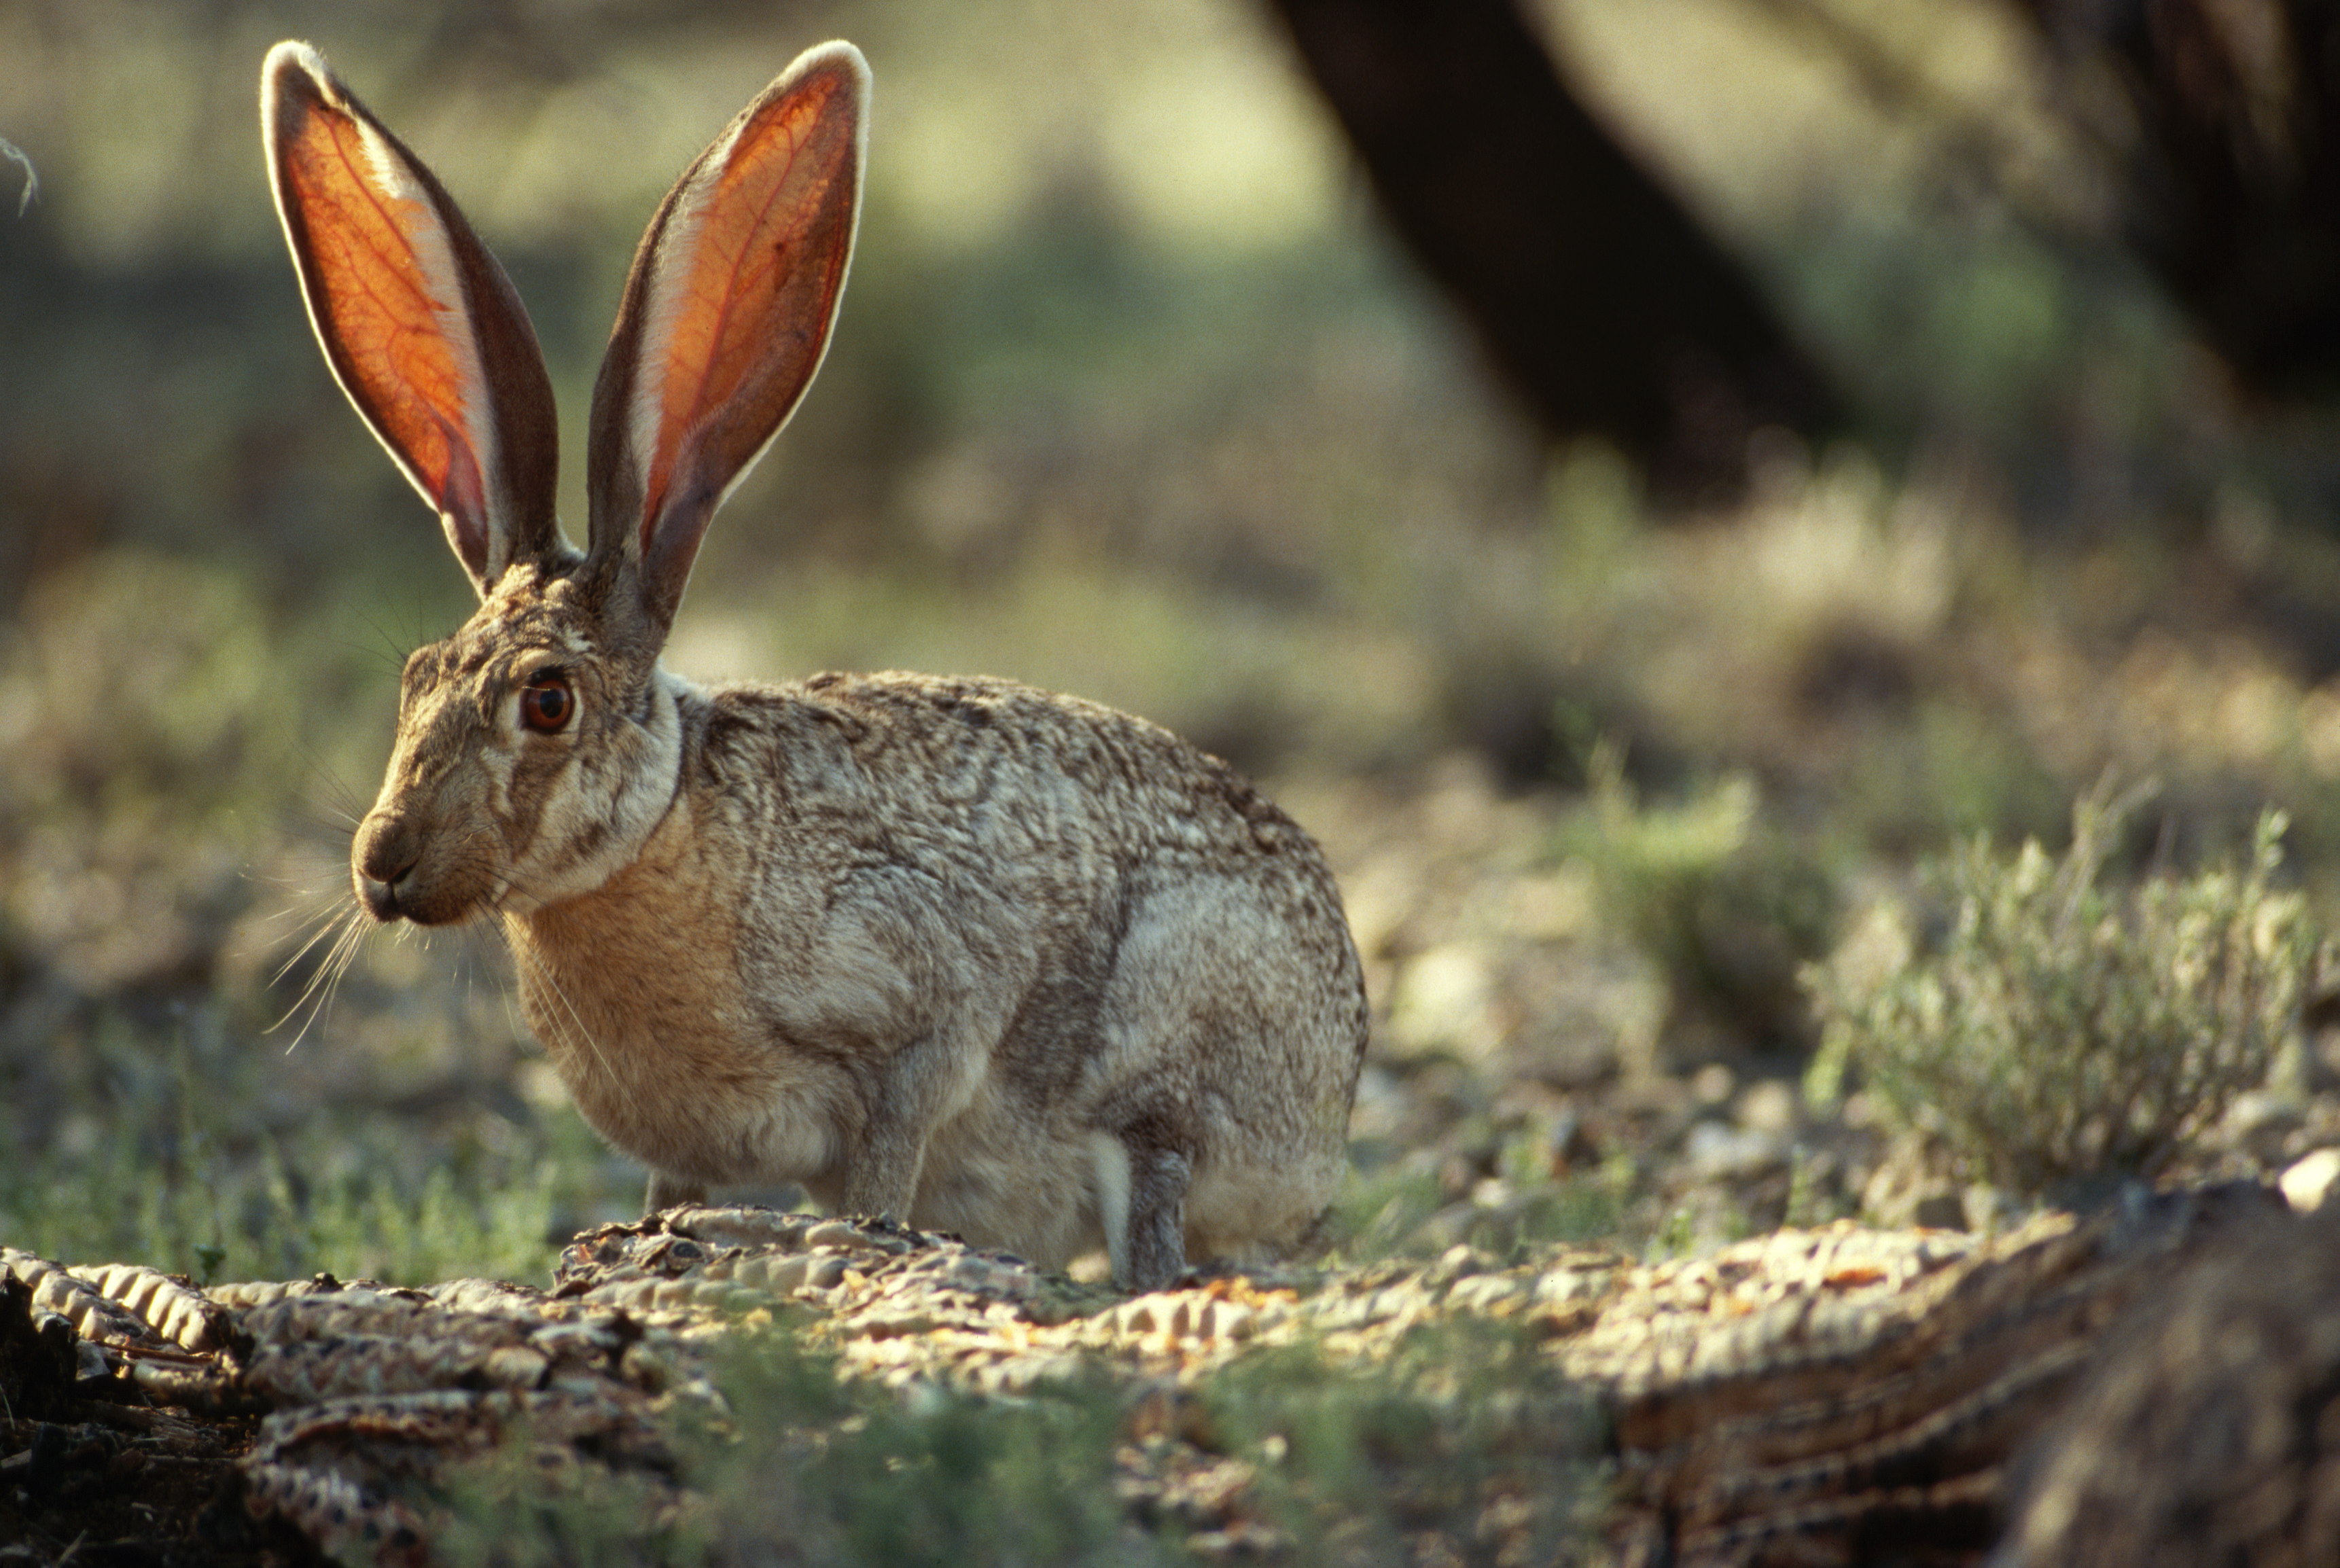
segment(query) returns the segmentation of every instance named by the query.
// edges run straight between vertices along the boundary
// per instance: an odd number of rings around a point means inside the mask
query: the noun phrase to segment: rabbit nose
[[[352,863],[357,891],[375,918],[386,921],[405,914],[399,905],[400,886],[421,858],[418,837],[402,821],[393,818],[369,817],[361,826],[352,847]]]

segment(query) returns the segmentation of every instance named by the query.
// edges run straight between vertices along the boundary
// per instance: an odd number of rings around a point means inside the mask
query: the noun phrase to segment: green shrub
[[[1675,806],[1642,803],[1623,776],[1621,753],[1604,741],[1591,757],[1588,808],[1562,835],[1562,850],[1582,860],[1592,874],[1601,909],[1664,974],[1675,999],[1764,1047],[1803,1047],[1810,1041],[1810,1021],[1796,980],[1800,965],[1825,953],[1839,914],[1836,888],[1826,870],[1761,818],[1757,786],[1744,776],[1720,780]]]
[[[1882,907],[1832,958],[1804,972],[1824,1036],[1807,1083],[1814,1100],[1833,1102],[1847,1073],[1858,1073],[1890,1123],[1944,1139],[1974,1176],[2034,1196],[2064,1184],[2160,1172],[2224,1116],[2238,1094],[2261,1085],[2295,1030],[2301,992],[2319,947],[2305,898],[2274,887],[2285,818],[2271,810],[2259,819],[2247,862],[2184,880],[2158,876],[2121,893],[2099,885],[2106,861],[2137,797],[2116,800],[2101,789],[2075,806],[2073,845],[2059,861],[2028,840],[2010,861],[1981,835],[1919,874],[1953,916],[1937,947],[1919,952],[1908,909]]]

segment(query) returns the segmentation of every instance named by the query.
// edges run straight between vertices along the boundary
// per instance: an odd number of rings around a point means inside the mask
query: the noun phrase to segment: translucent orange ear
[[[374,434],[441,519],[451,546],[482,595],[512,561],[561,549],[553,516],[558,434],[550,387],[531,326],[509,280],[430,171],[342,86],[313,47],[287,40],[269,52],[261,79],[263,133],[273,190],[314,330],[334,375]]]
[[[757,98],[681,176],[655,215],[638,251],[595,393],[590,440],[590,539],[595,553],[638,553],[647,604],[659,625],[671,619],[712,512],[767,449],[808,388],[825,352],[847,275],[858,221],[869,78],[867,64],[852,45],[835,42],[807,51]]]

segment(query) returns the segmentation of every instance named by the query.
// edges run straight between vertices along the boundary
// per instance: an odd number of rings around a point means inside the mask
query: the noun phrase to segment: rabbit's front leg
[[[844,1189],[840,1213],[853,1216],[885,1216],[906,1224],[909,1218],[924,1155],[924,1130],[905,1125],[904,1119],[887,1116],[869,1126]]]
[[[689,1182],[654,1169],[649,1175],[645,1199],[644,1216],[655,1215],[664,1209],[679,1205],[705,1203],[709,1190],[705,1184]]]
[[[842,1196],[842,1213],[853,1216],[884,1216],[904,1223],[909,1222],[930,1134],[966,1097],[967,1086],[959,1083],[957,1044],[946,1036],[920,1040],[897,1053],[878,1074],[849,1163]]]

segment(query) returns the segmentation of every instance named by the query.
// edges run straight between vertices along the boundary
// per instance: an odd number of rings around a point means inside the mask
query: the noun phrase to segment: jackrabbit
[[[798,58],[679,178],[641,240],[594,392],[590,424],[588,549],[572,549],[555,521],[556,423],[550,382],[528,317],[507,277],[431,172],[339,83],[313,47],[288,40],[269,53],[261,82],[263,137],[274,195],[316,335],[342,390],[434,511],[483,602],[462,629],[408,659],[388,777],[352,846],[354,888],[374,919],[434,926],[498,916],[514,953],[524,1014],[589,1122],[650,1168],[649,1206],[704,1197],[709,1184],[796,1181],[829,1207],[951,1231],[1055,1267],[1103,1242],[1122,1286],[1157,1288],[1195,1260],[1273,1254],[1309,1236],[1336,1190],[1368,1019],[1360,968],[1334,882],[1310,838],[1225,765],[1137,718],[1006,681],[890,673],[701,690],[658,663],[709,518],[788,417],[823,357],[856,234],[869,73],[853,45],[828,43]]]

